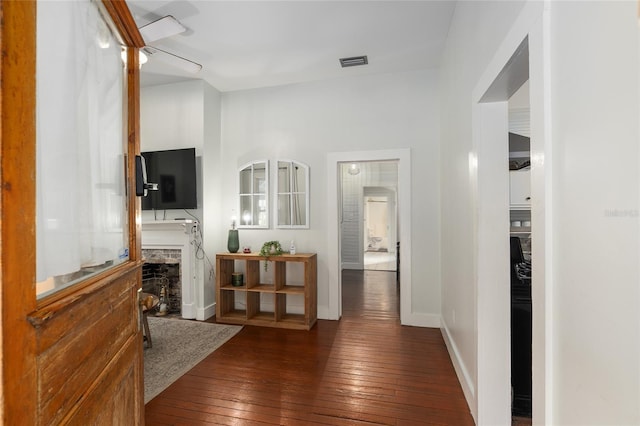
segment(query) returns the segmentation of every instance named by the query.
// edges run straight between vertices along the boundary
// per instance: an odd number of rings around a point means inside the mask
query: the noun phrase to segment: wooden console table
[[[273,285],[260,282],[260,274],[265,258],[257,253],[218,253],[216,257],[216,292],[217,296],[216,313],[216,321],[221,323],[255,325],[283,328],[310,330],[317,320],[317,254],[286,254],[269,257],[269,268],[273,268]],[[287,281],[287,263],[302,263],[304,268],[304,281],[302,285],[295,285]],[[287,310],[287,296],[302,295],[304,302],[304,313],[300,314],[292,313]],[[244,282],[238,286],[232,285],[232,273],[242,271],[244,275]],[[274,299],[272,311],[262,309],[272,300],[261,303],[262,296]]]

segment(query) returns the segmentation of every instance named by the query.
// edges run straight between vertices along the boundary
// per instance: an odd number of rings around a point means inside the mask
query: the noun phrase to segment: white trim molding
[[[450,333],[449,329],[443,317],[441,323],[441,332],[448,351],[466,399],[469,402],[475,401],[476,395],[476,391],[472,377],[461,356],[458,348]],[[472,408],[471,412],[477,425],[478,424],[476,410]]]

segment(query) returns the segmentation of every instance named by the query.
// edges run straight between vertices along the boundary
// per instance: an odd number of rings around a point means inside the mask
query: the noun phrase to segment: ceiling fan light
[[[139,50],[139,68],[148,61],[148,58],[146,54],[141,50]],[[126,64],[127,62],[127,51],[126,49],[122,49],[121,53],[121,57],[122,61]]]
[[[148,43],[178,34],[179,34],[187,30],[177,19],[170,15],[164,17],[138,28],[146,43]]]

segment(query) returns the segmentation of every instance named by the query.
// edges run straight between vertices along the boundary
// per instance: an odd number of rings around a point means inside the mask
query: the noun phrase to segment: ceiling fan
[[[172,15],[167,15],[138,28],[145,42],[145,47],[141,49],[148,57],[152,57],[156,55],[160,55],[164,61],[176,67],[191,73],[197,73],[202,69],[202,65],[196,62],[165,50],[147,44],[165,38],[185,32],[186,28],[176,19]]]

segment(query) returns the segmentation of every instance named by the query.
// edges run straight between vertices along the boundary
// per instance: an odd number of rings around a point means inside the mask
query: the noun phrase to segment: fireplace
[[[215,307],[213,303],[205,305],[204,302],[208,300],[208,294],[204,284],[203,271],[203,262],[196,252],[202,244],[199,229],[199,223],[193,220],[182,219],[178,220],[155,221],[142,223],[142,248],[144,260],[151,265],[146,267],[157,274],[174,273],[175,277],[165,279],[160,276],[159,281],[169,286],[169,297],[172,302],[170,307],[186,319],[193,319],[204,320],[212,316],[215,311]],[[158,281],[149,280],[146,284],[149,289],[158,287]],[[154,291],[149,292],[159,294]]]
[[[142,254],[145,261],[142,270],[142,291],[156,295],[167,305],[161,309],[158,305],[158,314],[181,314],[182,300],[181,265],[181,250],[173,249],[143,249]]]

